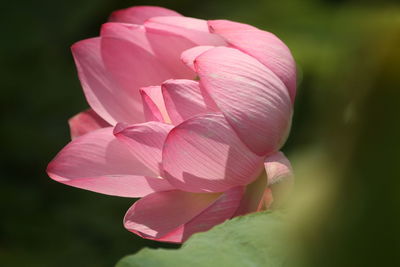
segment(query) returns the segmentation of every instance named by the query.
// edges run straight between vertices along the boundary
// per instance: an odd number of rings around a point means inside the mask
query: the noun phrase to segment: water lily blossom
[[[123,225],[130,231],[144,238],[168,242],[182,243],[193,234],[206,230],[232,217],[270,208],[277,202],[279,187],[292,185],[292,171],[289,161],[280,150],[289,133],[296,90],[296,65],[287,46],[273,34],[248,25],[226,20],[203,20],[183,16],[174,11],[159,7],[139,6],[113,12],[108,23],[102,25],[100,36],[75,43],[72,50],[82,87],[90,109],[74,116],[69,122],[72,140],[49,164],[47,171],[51,178],[67,185],[114,196],[140,198],[127,210]]]

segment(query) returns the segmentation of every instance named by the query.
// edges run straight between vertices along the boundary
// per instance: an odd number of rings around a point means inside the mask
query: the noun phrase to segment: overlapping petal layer
[[[296,70],[293,58],[285,44],[274,35],[248,25],[224,20],[209,21],[185,17],[174,11],[159,7],[142,6],[116,11],[111,15],[110,21],[102,26],[100,37],[84,40],[73,45],[72,50],[84,92],[91,109],[78,114],[69,121],[73,140],[50,163],[47,170],[50,177],[64,184],[106,194],[127,197],[143,197],[126,212],[124,224],[127,229],[145,238],[161,241],[182,243],[194,233],[207,230],[229,218],[280,205],[292,188],[293,178],[290,163],[279,150],[288,135],[296,89]]]
[[[221,46],[226,44],[223,38],[222,38],[216,34],[210,33],[208,28],[207,21],[205,20],[198,19],[186,17],[170,16],[165,16],[161,17],[154,17],[148,20],[144,23],[145,27],[152,32],[156,33],[156,32],[182,37],[191,42],[192,46],[201,45]]]
[[[162,84],[162,92],[165,103],[166,108],[173,124],[177,125],[185,120],[197,115],[203,114],[216,111],[208,106],[203,96],[199,86],[198,82],[191,80],[168,80]]]
[[[157,121],[161,122],[170,123],[171,121],[170,117],[168,114],[161,89],[161,86],[150,86],[139,89],[142,97],[144,112],[145,117],[147,121]]]
[[[101,54],[100,48],[101,38],[93,38],[78,42],[71,47],[72,51],[78,71],[78,74],[87,100],[92,109],[102,118],[110,124],[114,125],[118,122],[135,123],[144,121],[142,106],[139,99],[132,93],[122,89],[116,84],[104,64]]]
[[[253,181],[258,175],[261,170],[263,163],[263,157],[258,156],[248,149],[237,136],[222,114],[214,113],[194,117],[185,121],[174,128],[169,134],[165,142],[163,152],[163,165],[165,178],[177,188],[185,191],[194,192],[222,192],[235,186],[245,185]]]
[[[159,57],[154,50],[144,27],[135,25],[131,25],[116,23],[108,23],[103,25],[101,39],[101,54],[106,68],[119,87],[125,92],[129,92],[136,101],[141,104],[141,99],[139,89],[143,87],[158,85],[167,79],[172,78],[191,78],[194,74],[187,70],[179,59],[174,59],[174,55],[166,49],[163,60]],[[182,48],[176,47],[175,53],[179,56],[182,51],[188,48],[184,43]],[[159,36],[164,44],[169,44],[168,36]],[[175,64],[176,68],[170,66]]]
[[[194,233],[207,230],[215,225],[224,221],[232,217],[239,204],[243,191],[243,187],[238,187],[229,190],[221,194],[216,193],[212,194],[206,194],[192,193],[176,190],[151,194],[137,201],[127,212],[124,219],[124,224],[127,229],[145,238],[161,241],[174,242],[183,242]]]
[[[201,88],[204,88],[216,103],[232,127],[236,132],[240,138],[253,151],[259,155],[265,155],[278,150],[282,144],[287,135],[290,125],[292,113],[292,105],[286,87],[278,77],[266,67],[254,58],[236,49],[224,47],[218,47],[209,50],[203,53],[195,59],[195,67],[200,79]]]
[[[296,93],[296,65],[291,53],[287,46],[278,38],[272,33],[260,30],[250,25],[224,20],[207,21],[211,32],[215,33],[224,38],[231,47],[234,47],[252,56],[260,61],[279,77],[289,90],[289,94],[293,104]]]
[[[147,122],[145,123],[132,125],[128,125],[120,123],[114,129],[114,135],[125,144],[125,148],[129,148],[134,157],[150,170],[152,176],[160,177],[162,170],[161,164],[162,158],[162,149],[166,138],[169,132],[173,127],[172,125],[156,122]]]
[[[185,51],[181,54],[181,60],[190,68],[194,71],[196,71],[194,64],[195,59],[200,55],[206,51],[211,50],[209,49],[214,48],[214,46],[196,46],[194,47],[189,49]]]
[[[164,179],[154,178],[154,171],[150,168],[146,166],[140,161],[129,151],[128,147],[116,139],[113,134],[113,128],[109,127],[91,132],[75,139],[69,144],[63,148],[48,166],[47,172],[52,179],[65,184],[105,194],[127,197],[140,197],[156,191],[171,190],[173,187]]]

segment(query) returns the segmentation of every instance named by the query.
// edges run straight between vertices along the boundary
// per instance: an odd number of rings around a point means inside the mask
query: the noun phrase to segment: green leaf
[[[141,267],[154,266],[158,267],[169,266],[187,266],[191,267],[202,266],[238,266],[242,267],[251,266],[279,267],[287,266],[288,254],[288,240],[286,232],[286,225],[284,222],[282,213],[276,212],[263,212],[235,218],[215,227],[207,232],[196,234],[192,237],[179,249],[154,249],[144,248],[135,255],[127,256],[118,262],[117,267]]]

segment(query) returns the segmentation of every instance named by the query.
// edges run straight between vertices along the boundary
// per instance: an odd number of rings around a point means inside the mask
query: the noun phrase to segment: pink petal
[[[108,23],[103,25],[101,36],[102,55],[106,67],[110,74],[120,87],[129,92],[138,99],[140,99],[139,89],[143,87],[158,85],[170,78],[192,78],[196,75],[182,63],[180,59],[180,54],[185,50],[192,46],[185,39],[164,34],[147,33],[144,27],[140,26],[118,23]]]
[[[268,185],[271,190],[273,199],[273,206],[275,207],[281,205],[285,201],[286,201],[291,192],[293,188],[294,182],[294,178],[292,169],[291,165],[289,161],[282,152],[278,152],[266,158],[264,164],[268,179]]]
[[[245,185],[252,182],[262,170],[263,158],[256,155],[249,150],[240,140],[225,119],[223,115],[219,113],[197,116],[187,120],[175,127],[169,134],[165,142],[163,153],[163,159],[164,177],[177,188],[185,191],[194,192],[222,192],[234,186]]]
[[[107,122],[112,125],[119,121],[124,122],[142,122],[144,119],[140,98],[136,99],[127,91],[121,90],[114,82],[105,68],[100,53],[100,38],[91,38],[75,43],[71,48],[77,67],[79,76],[87,101],[94,111]]]
[[[144,108],[145,117],[147,121],[157,121],[161,122],[170,123],[171,120],[167,112],[163,97],[161,90],[161,86],[150,86],[139,89],[141,94]]]
[[[145,31],[143,27],[138,27],[134,25],[126,25],[118,23],[108,23],[103,25],[102,31],[101,52],[106,67],[110,74],[115,80],[121,88],[130,93],[139,101],[141,100],[139,89],[143,87],[160,84],[165,80],[172,76],[171,72],[160,62],[154,54],[150,44],[147,39]]]
[[[100,35],[104,38],[112,38],[125,40],[131,43],[152,54],[153,51],[149,42],[146,36],[146,31],[144,26],[140,25],[121,23],[109,22],[102,25]]]
[[[220,36],[210,33],[208,29],[207,21],[189,17],[165,16],[163,17],[154,17],[148,20],[144,23],[145,27],[152,32],[164,33],[177,36],[183,37],[190,41],[194,45],[203,45],[222,46],[227,44]]]
[[[180,243],[186,241],[189,237],[195,233],[207,231],[216,225],[220,224],[234,216],[235,211],[238,209],[244,191],[244,187],[235,187],[223,193],[223,195],[221,196],[205,210],[198,215],[189,222],[181,226],[173,232],[170,233],[162,238],[157,241],[176,242]]]
[[[180,60],[180,56],[183,51],[192,47],[193,47],[193,43],[182,37],[166,32],[160,32],[156,31],[154,32],[140,25],[136,25],[119,23],[107,23],[102,26],[101,36],[103,37],[112,38],[120,40],[125,40],[134,46],[129,49],[138,50],[138,47],[144,50],[157,59],[157,63],[160,68],[164,68],[167,72],[170,78],[192,78],[195,76],[194,72],[188,69]],[[156,83],[155,82],[148,85],[153,85],[160,84],[160,82]],[[142,74],[143,75],[148,76],[147,72]]]
[[[277,76],[261,63],[252,57],[236,49],[224,47],[218,47],[207,51],[202,54],[196,59],[195,64],[200,80],[201,88],[206,90],[218,106],[230,124],[238,134],[241,140],[253,151],[259,155],[264,155],[278,150],[285,140],[289,130],[292,113],[292,105],[287,91],[285,86]]]
[[[137,160],[141,162],[148,168],[151,170],[154,176],[161,176],[161,169],[162,149],[166,136],[173,127],[172,125],[152,121],[144,123],[132,125],[118,124],[117,125],[114,130],[114,135],[126,145]]]
[[[172,74],[171,78],[175,78],[192,79],[195,77],[195,73],[190,69],[186,67],[184,63],[180,59],[181,53],[186,50],[194,46],[192,42],[181,36],[169,33],[170,32],[154,31],[146,27],[146,35],[153,50],[154,54],[157,58]]]
[[[105,194],[127,197],[141,197],[153,192],[172,189],[171,185],[164,179],[145,177],[154,175],[154,173],[134,157],[129,151],[127,147],[117,140],[114,136],[112,127],[108,127],[93,131],[75,139],[60,151],[56,157],[49,164],[47,170],[48,175],[53,179],[64,184]]]
[[[200,55],[206,51],[211,50],[209,49],[214,48],[214,46],[196,46],[192,48],[185,51],[181,54],[181,59],[185,65],[186,65],[194,71],[195,71],[194,64],[195,59]]]
[[[268,178],[268,185],[272,185],[281,183],[282,182],[286,179],[288,179],[292,180],[293,176],[292,172],[292,168],[290,162],[285,156],[282,152],[277,152],[266,158],[264,163],[266,171]]]
[[[115,11],[110,15],[109,21],[118,22],[130,23],[135,24],[142,24],[148,19],[152,17],[161,16],[181,16],[180,14],[172,10],[167,9],[162,7],[154,6],[135,6],[132,7]]]
[[[200,90],[198,82],[191,80],[168,80],[162,84],[162,93],[165,101],[165,105],[172,122],[175,125],[179,124],[185,120],[197,115],[203,114],[209,112],[215,111],[207,106]]]
[[[108,127],[111,125],[109,124],[96,114],[92,109],[88,109],[88,110],[82,112],[69,119],[68,123],[69,123],[71,135],[71,138],[74,139],[79,136],[83,135],[87,133],[101,128]]]
[[[144,90],[140,89],[141,97],[142,95],[143,108],[146,121],[153,121],[164,122],[164,119],[159,109],[156,104],[155,104],[151,98]]]
[[[219,197],[219,194],[197,194],[176,190],[170,191],[155,193],[147,196],[137,201],[127,212],[124,219],[125,228],[143,237],[156,239],[161,238],[177,228],[181,225],[189,221],[208,207]]]
[[[222,195],[218,194],[202,194],[190,193],[176,190],[172,191],[155,193],[145,197],[136,202],[127,212],[124,219],[124,225],[130,231],[135,233],[144,238],[161,241],[181,243],[193,234],[198,232],[205,231],[231,217],[239,204],[243,189],[240,187],[229,190]]]
[[[284,43],[272,33],[260,30],[252,26],[235,22],[224,20],[214,20],[208,22],[211,32],[215,33],[223,37],[227,41],[230,46],[238,49],[256,58],[271,70],[279,77],[289,90],[289,94],[293,104],[296,93],[296,64],[290,51]]]

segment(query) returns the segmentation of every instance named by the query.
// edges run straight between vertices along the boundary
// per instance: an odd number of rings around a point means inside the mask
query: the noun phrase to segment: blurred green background
[[[101,25],[113,10],[136,5],[158,5],[170,8],[189,16],[210,19],[224,18],[249,23],[274,33],[287,43],[298,63],[300,81],[292,133],[284,149],[294,166],[297,180],[297,188],[293,201],[293,214],[297,240],[301,243],[299,253],[307,266],[400,266],[400,100],[400,1],[292,0],[245,1],[229,0],[177,1],[79,0],[43,1],[6,1],[2,3],[0,56],[1,80],[1,115],[0,195],[1,199],[0,236],[0,266],[111,266],[124,255],[136,252],[144,246],[159,247],[171,246],[141,239],[126,231],[122,225],[122,216],[134,200],[106,196],[65,186],[49,179],[45,173],[46,164],[69,140],[68,118],[87,107],[78,81],[69,46],[76,41],[97,35]]]

